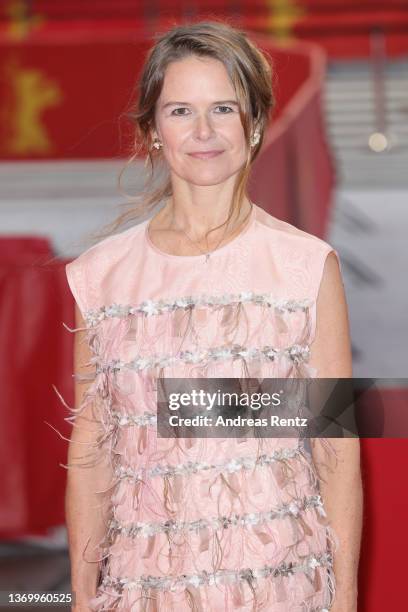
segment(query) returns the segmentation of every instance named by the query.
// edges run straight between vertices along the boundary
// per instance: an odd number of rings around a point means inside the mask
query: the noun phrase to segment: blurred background
[[[67,441],[57,435],[52,426],[69,438],[70,427],[64,420],[68,413],[54,392],[53,384],[72,407],[73,403],[73,334],[65,327],[74,328],[74,304],[65,278],[65,264],[92,244],[90,234],[118,215],[125,199],[118,185],[118,177],[132,152],[132,126],[127,115],[135,99],[137,78],[153,36],[175,24],[220,17],[245,30],[274,60],[276,106],[261,153],[254,164],[249,193],[251,199],[274,215],[328,241],[340,254],[350,316],[354,377],[381,378],[380,395],[388,414],[407,414],[408,314],[407,260],[408,194],[408,5],[407,0],[86,0],[0,0],[0,369],[1,375],[0,416],[0,610],[6,610],[6,591],[70,591],[64,501]],[[362,439],[362,457],[366,502],[360,574],[360,611],[383,612],[385,606],[403,610],[407,540],[405,523],[408,507],[405,467],[408,456],[406,438]],[[124,171],[121,189],[136,196],[147,176],[143,158],[133,160]]]

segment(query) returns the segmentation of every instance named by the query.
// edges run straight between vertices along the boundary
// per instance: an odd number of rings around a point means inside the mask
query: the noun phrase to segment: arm
[[[80,612],[89,610],[87,603],[88,599],[95,595],[99,573],[99,564],[82,559],[84,550],[91,536],[85,555],[86,559],[97,557],[92,550],[95,545],[103,536],[106,530],[104,514],[101,509],[101,495],[95,495],[95,491],[106,489],[110,480],[110,471],[107,459],[100,461],[94,466],[86,467],[80,465],[93,457],[85,457],[92,451],[86,444],[95,442],[100,431],[93,419],[92,404],[88,404],[83,412],[76,417],[68,449],[68,463],[78,463],[80,467],[70,467],[67,476],[67,485],[65,499],[65,509],[71,567],[71,587],[74,599],[74,610]],[[89,366],[84,368],[84,364],[91,358],[91,352],[84,336],[85,332],[77,331],[75,336],[74,351],[74,372],[90,374]],[[77,381],[75,385],[75,407],[79,406],[85,392],[91,384]],[[84,322],[77,305],[75,311],[76,327],[84,327]]]
[[[358,438],[331,438],[329,441],[338,458],[338,464],[325,472],[325,482],[321,481],[321,493],[329,520],[338,537],[339,549],[334,555],[334,569],[336,581],[336,593],[331,612],[357,612],[358,565],[361,539],[363,495],[360,467],[360,444]],[[334,252],[327,256],[317,302],[317,322],[315,339],[311,346],[311,365],[317,368],[319,378],[352,378],[352,364],[347,306],[340,269]],[[318,463],[328,460],[318,439],[312,439],[311,443],[313,459]]]

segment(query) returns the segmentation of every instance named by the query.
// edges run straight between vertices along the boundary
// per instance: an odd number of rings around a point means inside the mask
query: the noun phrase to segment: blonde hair
[[[102,231],[91,234],[98,240],[114,232],[125,223],[139,219],[154,209],[158,203],[172,195],[172,188],[169,173],[153,188],[153,183],[156,178],[156,161],[161,161],[162,153],[152,148],[152,129],[154,125],[156,103],[161,93],[167,66],[171,63],[193,55],[217,59],[223,63],[232,82],[239,104],[239,112],[248,146],[255,127],[260,136],[259,141],[252,149],[249,145],[247,159],[239,174],[234,187],[233,196],[228,218],[220,227],[227,223],[234,213],[239,213],[245,193],[252,163],[259,153],[271,112],[275,105],[275,101],[272,88],[272,70],[271,59],[252,42],[244,32],[223,21],[212,20],[178,25],[163,33],[156,35],[156,41],[149,51],[136,86],[138,93],[136,104],[126,114],[135,126],[134,142],[130,157],[118,176],[118,184],[120,192],[130,199],[131,208],[117,217],[113,222],[105,226]],[[121,190],[121,180],[124,172],[140,153],[147,155],[145,165],[150,161],[150,176],[140,196],[130,196]],[[130,206],[128,202],[119,206]]]

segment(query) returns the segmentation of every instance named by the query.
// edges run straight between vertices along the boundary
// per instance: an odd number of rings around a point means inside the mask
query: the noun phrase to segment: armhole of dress
[[[312,296],[312,303],[310,315],[310,329],[309,344],[311,345],[315,339],[317,326],[317,305],[320,288],[322,282],[326,260],[329,254],[333,252],[336,256],[342,278],[343,278],[342,268],[339,254],[332,246],[326,243],[326,246],[322,253],[320,253],[314,272],[314,279]]]
[[[83,274],[82,267],[78,267],[75,260],[66,264],[65,268],[68,284],[72,294],[84,320],[86,320],[86,315],[88,308],[85,295],[85,291],[86,283]]]

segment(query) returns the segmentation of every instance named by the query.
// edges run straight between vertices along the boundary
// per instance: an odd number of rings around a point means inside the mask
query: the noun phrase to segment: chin
[[[189,177],[185,179],[189,184],[200,186],[211,186],[220,184],[224,183],[228,179],[230,175],[226,176],[220,177],[207,177],[209,178],[203,177]]]
[[[203,168],[200,172],[178,173],[177,172],[178,176],[187,182],[199,186],[208,186],[220,184],[226,181],[240,170],[242,166],[241,166],[236,169],[229,169],[225,171],[221,172],[219,168],[217,169]]]

